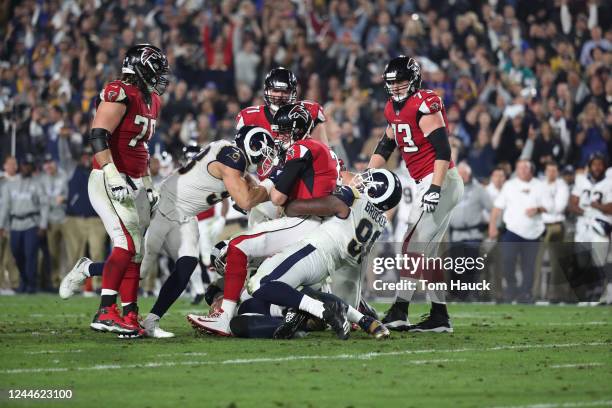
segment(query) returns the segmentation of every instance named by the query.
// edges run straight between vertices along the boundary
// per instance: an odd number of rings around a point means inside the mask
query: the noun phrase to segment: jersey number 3
[[[138,125],[142,125],[140,133],[129,141],[128,146],[135,147],[139,141],[143,139],[148,132],[149,134],[147,138],[148,139],[153,136],[155,129],[156,124],[156,120],[147,118],[140,115],[136,115],[135,118],[134,123]]]
[[[398,136],[400,136],[401,140],[405,145],[402,150],[407,153],[413,153],[418,151],[418,146],[413,142],[410,126],[407,124],[396,124],[392,124],[392,129],[397,141],[399,142]]]

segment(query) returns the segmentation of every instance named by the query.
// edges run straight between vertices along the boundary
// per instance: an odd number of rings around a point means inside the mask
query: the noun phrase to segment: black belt
[[[22,215],[11,215],[11,219],[24,220],[35,216],[39,216],[40,215],[39,212],[32,212]]]

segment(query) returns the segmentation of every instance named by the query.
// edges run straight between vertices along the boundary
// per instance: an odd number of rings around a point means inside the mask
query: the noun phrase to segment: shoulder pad
[[[426,92],[420,91],[423,98],[423,101],[420,103],[419,110],[422,114],[432,114],[441,111],[443,106],[443,103],[439,96],[432,91],[428,91]]]
[[[101,92],[100,95],[100,100],[105,102],[126,103],[128,102],[128,97],[123,85],[120,81],[114,81],[107,84]]]
[[[306,154],[310,152],[309,148],[305,145],[304,145],[299,142],[297,142],[292,145],[289,148],[286,154],[286,161],[294,160],[303,158],[307,155]]]
[[[221,148],[217,154],[216,160],[222,164],[242,172],[246,170],[246,159],[242,153],[237,147],[229,145]]]

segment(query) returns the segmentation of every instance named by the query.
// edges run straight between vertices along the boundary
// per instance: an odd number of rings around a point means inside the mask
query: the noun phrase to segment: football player
[[[149,155],[146,142],[153,136],[161,107],[160,97],[164,92],[169,82],[168,78],[169,68],[167,58],[160,49],[149,44],[139,44],[128,49],[123,62],[121,79],[108,83],[100,94],[90,133],[89,139],[94,151],[94,166],[89,179],[88,189],[91,203],[103,222],[107,232],[112,239],[113,248],[103,267],[101,299],[100,307],[89,327],[95,330],[128,334],[141,332],[136,305],[143,248],[143,233],[149,222],[151,213],[156,204],[158,196],[154,189],[148,170]],[[119,314],[116,304],[118,292],[123,306],[123,317]]]
[[[257,166],[271,166],[275,156],[274,141],[269,132],[262,128],[251,126],[245,126],[238,131],[234,143],[223,140],[211,143],[196,155],[181,168],[175,171],[163,181],[159,189],[160,195],[158,207],[145,236],[145,252],[140,273],[144,277],[155,265],[163,249],[175,262],[174,269],[160,290],[158,298],[151,310],[142,323],[147,337],[160,338],[174,337],[173,333],[167,332],[159,327],[159,321],[184,290],[189,282],[192,274],[198,264],[199,248],[198,243],[199,235],[197,214],[209,209],[230,195],[241,208],[249,209],[261,202],[269,200],[269,189],[256,184],[249,176],[244,177],[246,172],[254,172]],[[75,286],[79,286],[78,278],[74,278]],[[81,280],[86,275],[81,273]]]
[[[297,102],[297,79],[292,71],[282,67],[278,67],[271,70],[267,75],[264,81],[264,105],[252,106],[242,109],[236,118],[236,129],[238,130],[243,126],[249,125],[262,127],[269,131],[272,131],[272,123],[274,116],[279,108],[288,104],[293,104]],[[300,102],[309,112],[313,120],[311,135],[312,138],[328,144],[326,132],[324,125],[318,126],[324,123],[326,119],[322,107],[318,103],[304,100]]]
[[[602,153],[594,153],[589,157],[586,174],[580,174],[576,176],[575,183],[571,193],[568,210],[578,215],[576,225],[575,242],[588,248],[590,255],[590,263],[593,269],[594,276],[598,278],[605,277],[605,266],[607,259],[612,231],[612,180],[606,175],[607,159]],[[612,286],[607,278],[608,282],[600,299],[602,303],[612,303]]]
[[[415,59],[404,56],[393,58],[387,65],[383,75],[386,90],[390,97],[385,107],[384,112],[388,125],[371,158],[369,168],[382,168],[397,147],[409,172],[416,184],[417,200],[420,204],[422,211],[415,216],[412,229],[404,241],[403,250],[406,254],[421,253],[430,258],[438,255],[439,243],[448,229],[451,212],[458,202],[463,192],[463,183],[451,159],[445,110],[441,98],[432,91],[421,88],[421,69]],[[382,321],[395,329],[407,329],[414,331],[453,332],[446,306],[444,290],[427,291],[432,302],[430,315],[417,325],[409,326],[408,319],[408,307],[414,291],[407,290],[397,294],[396,301]],[[442,271],[422,271],[416,271],[425,279],[443,281]],[[405,277],[411,279],[416,278],[413,271]]]
[[[270,188],[270,199],[275,206],[283,206],[290,200],[322,197],[331,194],[335,189],[338,177],[337,162],[332,156],[329,149],[325,144],[310,137],[313,121],[307,109],[301,104],[288,104],[279,108],[274,116],[272,130],[277,136],[277,140],[287,152],[284,166],[281,173],[273,175],[274,181],[269,178],[261,183]],[[225,336],[231,335],[229,324],[234,314],[247,274],[249,259],[265,257],[277,253],[286,246],[297,241],[301,237],[320,226],[320,217],[283,217],[260,223],[243,234],[233,237],[227,244],[224,295],[221,307],[204,316],[188,315],[188,319],[194,327],[213,333]]]
[[[363,195],[355,194],[349,187],[342,187],[332,195],[316,199],[291,201],[284,211],[289,216],[319,215],[333,217],[323,222],[319,228],[309,234],[302,240],[263,262],[257,272],[248,282],[248,289],[253,297],[276,305],[289,307],[300,311],[275,333],[276,338],[291,338],[299,326],[298,320],[304,320],[307,313],[324,320],[333,328],[339,338],[344,339],[348,337],[347,311],[349,321],[359,324],[362,329],[378,338],[388,337],[389,332],[381,323],[357,311],[361,291],[362,271],[361,263],[383,231],[388,221],[384,213],[395,207],[401,199],[402,186],[396,174],[384,169],[374,169],[358,175],[357,180]],[[332,281],[332,292],[347,303],[318,300],[296,290],[299,286],[313,286],[323,281],[329,276]]]

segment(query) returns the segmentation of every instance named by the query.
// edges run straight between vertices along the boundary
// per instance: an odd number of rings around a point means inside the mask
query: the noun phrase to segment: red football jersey
[[[432,90],[421,89],[406,100],[400,111],[396,112],[392,100],[387,101],[384,112],[385,117],[394,134],[396,144],[399,148],[403,159],[413,179],[420,180],[434,171],[435,151],[432,144],[426,138],[418,125],[420,118],[424,115],[442,112],[444,123],[448,127],[445,109],[441,99]],[[452,159],[448,168],[454,168]]]
[[[138,178],[148,173],[149,153],[147,143],[154,133],[161,106],[160,97],[155,93],[151,93],[151,105],[147,104],[140,90],[137,86],[123,82],[118,79],[107,84],[100,94],[100,101],[122,103],[128,108],[119,125],[113,133],[109,144],[113,160],[119,172],[124,173],[131,177]],[[94,168],[100,168],[94,158]]]
[[[270,132],[274,138],[275,134],[271,131],[271,124],[274,116],[267,105],[260,105],[258,106],[250,106],[240,111],[236,118],[236,130],[238,130],[244,126],[258,126],[264,128]],[[308,110],[314,122],[314,126],[325,121],[326,119],[321,105],[315,102],[307,101],[301,101],[300,103]]]
[[[290,200],[295,199],[306,199],[322,197],[331,194],[335,189],[338,177],[337,162],[332,156],[329,147],[323,143],[312,138],[308,138],[295,143],[287,150],[285,165],[286,166],[293,161],[303,161],[302,168],[299,178],[295,183],[288,195]]]

